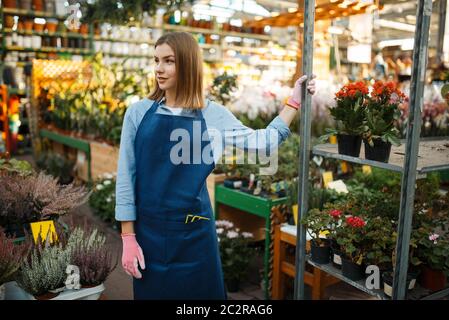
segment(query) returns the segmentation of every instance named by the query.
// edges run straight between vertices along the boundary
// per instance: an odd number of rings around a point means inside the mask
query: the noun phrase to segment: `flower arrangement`
[[[337,130],[327,130],[327,134],[323,138],[327,138],[332,134],[359,135],[363,132],[363,129],[365,117],[365,104],[369,91],[364,82],[360,81],[361,82],[349,83],[342,87],[335,95],[336,106],[330,109],[330,113],[337,123]]]
[[[106,173],[98,179],[94,185],[92,193],[89,200],[89,203],[94,210],[96,214],[100,216],[104,221],[111,222],[116,221],[114,220],[115,214],[115,200],[116,180],[115,173]]]
[[[250,260],[253,254],[253,249],[249,247],[250,242],[253,237],[252,233],[242,232],[237,228],[236,228],[232,222],[225,220],[218,220],[216,223],[216,230],[218,237],[221,260],[223,268],[225,282],[234,281],[239,282],[247,272]]]

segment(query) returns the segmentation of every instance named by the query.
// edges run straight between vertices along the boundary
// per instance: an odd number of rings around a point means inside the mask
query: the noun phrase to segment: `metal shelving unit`
[[[311,150],[310,146],[311,130],[311,96],[308,94],[304,82],[303,89],[300,128],[301,141],[299,159],[299,180],[298,197],[300,205],[298,210],[299,220],[303,218],[308,212],[308,190],[309,160],[311,154],[342,160],[358,164],[365,164],[402,173],[400,204],[397,233],[398,234],[396,246],[397,254],[393,284],[393,300],[404,300],[407,296],[406,282],[409,256],[410,236],[411,232],[416,179],[417,175],[449,168],[449,144],[426,140],[420,141],[421,117],[421,107],[423,100],[424,81],[426,68],[430,21],[432,10],[432,0],[418,0],[415,39],[413,55],[413,66],[410,93],[410,110],[407,131],[407,139],[401,147],[393,148],[390,163],[382,163],[338,154],[335,145],[319,145]],[[312,75],[315,0],[304,0],[304,21],[303,74]],[[306,232],[304,224],[297,224],[296,266],[295,289],[294,295],[295,299],[304,299],[304,281],[305,265],[307,261],[306,250]],[[376,291],[368,290],[363,283],[352,281],[341,274],[340,270],[333,268],[329,265],[320,265],[309,261],[307,262],[363,291],[383,299],[384,295]],[[420,299],[435,299],[449,294],[449,288],[447,288]]]

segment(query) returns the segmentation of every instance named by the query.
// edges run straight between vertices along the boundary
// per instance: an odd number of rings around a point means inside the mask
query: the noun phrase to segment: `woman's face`
[[[165,90],[164,91],[172,89],[176,87],[176,72],[175,55],[171,47],[165,43],[160,45],[155,48],[155,71],[158,84],[161,90]]]

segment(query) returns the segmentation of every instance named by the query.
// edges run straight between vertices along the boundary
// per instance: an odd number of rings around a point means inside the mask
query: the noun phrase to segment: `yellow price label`
[[[337,137],[335,135],[331,135],[333,136],[330,136],[329,140],[330,144],[337,144]]]
[[[43,221],[31,223],[30,224],[34,240],[36,244],[39,236],[39,234],[43,242],[45,242],[48,237],[50,243],[53,243],[54,238],[56,240],[58,239],[54,223],[52,220],[48,220],[50,221]]]
[[[348,166],[347,162],[343,161],[341,163],[341,169],[343,173],[347,173],[348,171]]]
[[[362,166],[362,171],[363,173],[368,175],[371,174],[372,174],[372,170],[371,166],[365,165]]]
[[[294,219],[295,225],[297,225],[298,221],[297,223],[298,217],[298,205],[296,204],[292,206],[292,208]]]
[[[323,176],[323,180],[324,186],[325,187],[327,188],[329,183],[333,181],[333,175],[332,171],[328,171],[324,172],[322,176]]]

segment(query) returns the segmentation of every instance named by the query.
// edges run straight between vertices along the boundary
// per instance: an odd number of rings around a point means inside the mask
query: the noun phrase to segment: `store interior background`
[[[236,114],[246,114],[242,121],[263,127],[276,115],[291,92],[292,85],[301,73],[302,18],[298,16],[303,0],[200,0],[169,13],[161,9],[153,16],[146,15],[142,20],[119,26],[106,23],[84,26],[70,32],[79,36],[66,37],[67,22],[53,18],[66,15],[68,5],[77,1],[57,1],[36,11],[36,15],[21,12],[21,1],[16,2],[18,12],[2,4],[1,57],[2,84],[6,85],[2,98],[4,108],[0,116],[0,152],[9,151],[14,158],[29,160],[35,165],[40,151],[48,147],[36,142],[43,121],[39,113],[55,101],[42,101],[46,91],[58,90],[49,83],[68,81],[74,83],[85,66],[83,62],[95,58],[104,66],[121,65],[121,71],[138,78],[147,93],[154,85],[154,42],[165,32],[180,30],[190,32],[196,37],[203,51],[205,72],[205,88],[213,99],[213,80],[225,73],[236,76],[237,86],[233,92],[219,101]],[[317,77],[317,92],[312,99],[313,114],[317,124],[313,129],[313,135],[319,136],[330,119],[326,108],[333,106],[335,93],[349,81],[365,80],[372,83],[376,80],[394,80],[403,92],[409,92],[416,18],[417,1],[405,0],[317,0],[317,20],[315,24],[313,69]],[[429,113],[429,136],[434,125],[430,118],[434,107],[444,102],[440,92],[449,66],[449,24],[447,12],[447,0],[435,0],[432,11],[424,103]],[[74,180],[87,182],[99,175],[114,171],[117,159],[107,155],[89,172],[86,159],[82,153],[53,145],[53,152],[69,155]],[[87,204],[75,214],[65,218],[71,222],[96,224],[107,234],[109,247],[121,256],[120,236],[114,224],[93,213]],[[131,281],[121,268],[116,268],[107,281],[105,295],[109,299],[132,299]],[[261,256],[254,261],[244,290],[233,295],[234,299],[264,299],[260,283]],[[342,283],[326,293],[328,298],[368,298],[362,293]],[[437,134],[447,135],[448,112],[446,108],[437,115],[446,127]],[[138,94],[126,95],[122,103],[125,107],[141,98]],[[52,22],[57,23],[60,36],[50,36],[48,29]],[[56,61],[74,61],[73,68]],[[25,29],[31,20],[33,29]],[[10,132],[7,140],[6,123]],[[62,74],[71,74],[65,80]],[[291,130],[298,130],[296,123]]]

